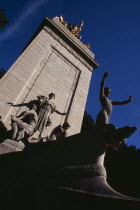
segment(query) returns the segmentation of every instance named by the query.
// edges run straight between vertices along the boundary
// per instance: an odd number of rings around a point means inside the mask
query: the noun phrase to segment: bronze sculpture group
[[[55,97],[55,93],[50,93],[47,97],[41,95],[37,96],[37,100],[33,100],[26,104],[25,105],[28,106],[29,110],[27,111],[22,112],[19,116],[11,116],[11,133],[9,138],[13,140],[20,141],[27,139],[29,143],[36,143],[40,141],[57,140],[61,138],[64,138],[68,135],[67,131],[71,125],[67,122],[63,122],[65,123],[63,125],[59,125],[54,128],[49,136],[44,136],[42,135],[45,130],[50,126],[51,126],[51,120],[50,116],[55,112],[60,115],[66,115],[66,113],[63,113],[57,110],[54,101]],[[116,101],[113,101],[108,98],[111,92],[111,89],[107,87],[104,87],[105,81],[108,76],[108,72],[105,72],[102,79],[100,86],[100,102],[102,107],[101,110],[97,116],[96,120],[96,124],[95,126],[97,130],[112,130],[113,132],[117,129],[114,125],[110,124],[110,117],[112,113],[112,105],[121,105],[126,104],[132,101],[133,97],[131,95],[128,100],[120,102]],[[117,141],[112,141],[112,145],[115,149],[119,149],[125,142],[125,139]],[[17,105],[13,105],[12,103],[12,106],[19,106]]]

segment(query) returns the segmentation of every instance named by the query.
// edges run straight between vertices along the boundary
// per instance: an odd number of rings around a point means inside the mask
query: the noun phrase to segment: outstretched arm
[[[31,105],[36,104],[37,100],[31,100],[30,102],[26,103],[18,104],[14,104],[10,102],[6,103],[9,105],[13,107],[21,107],[25,106],[29,108]]]
[[[83,24],[84,26],[84,21],[81,20],[81,24],[79,28],[79,31],[81,31]]]
[[[17,107],[28,106],[29,103],[16,104],[10,103],[12,102],[7,102],[7,104],[13,107]]]
[[[100,86],[100,97],[101,99],[104,95],[104,88],[105,80],[107,77],[109,73],[107,72],[105,72],[102,80]]]
[[[123,105],[129,103],[133,100],[133,96],[130,96],[128,100],[120,102],[115,101],[111,101],[112,105]]]
[[[66,113],[62,113],[57,110],[55,110],[56,113],[60,115],[66,115]]]

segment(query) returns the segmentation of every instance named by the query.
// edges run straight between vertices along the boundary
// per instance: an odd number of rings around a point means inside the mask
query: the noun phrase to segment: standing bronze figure
[[[133,98],[131,95],[128,100],[120,102],[116,101],[113,101],[108,98],[111,93],[111,89],[107,87],[104,88],[105,81],[108,75],[108,72],[105,72],[103,78],[101,82],[100,89],[100,101],[102,108],[98,115],[96,119],[96,125],[99,126],[103,126],[105,124],[109,124],[110,120],[110,117],[112,113],[112,105],[123,105],[128,103],[132,101],[133,99]]]

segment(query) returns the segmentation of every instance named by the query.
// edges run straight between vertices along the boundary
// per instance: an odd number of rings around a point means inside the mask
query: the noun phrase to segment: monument
[[[17,115],[26,109],[26,106],[15,106],[18,104],[24,104],[35,99],[39,95],[47,96],[51,92],[55,93],[55,99],[54,103],[59,111],[68,113],[64,116],[54,114],[51,116],[52,124],[46,131],[48,135],[53,128],[67,121],[72,125],[68,131],[69,135],[73,135],[80,132],[89,86],[92,73],[94,69],[98,67],[97,63],[94,59],[94,55],[76,36],[81,29],[83,22],[80,27],[76,26],[73,27],[72,32],[66,28],[66,27],[61,16],[61,18],[56,17],[51,20],[46,17],[39,27],[38,29],[15,63],[11,67],[0,81],[0,114],[5,125],[9,130],[11,115]],[[11,107],[10,104],[16,105]]]
[[[93,204],[96,210],[106,207],[109,209],[118,209],[122,205],[124,209],[134,209],[139,209],[139,205],[140,199],[138,199],[120,194],[110,187],[106,180],[106,171],[104,167],[104,157],[109,146],[117,150],[125,143],[127,138],[133,134],[137,128],[129,126],[125,126],[121,128],[117,128],[109,123],[113,103],[108,99],[109,93],[109,89],[104,90],[104,82],[109,73],[105,73],[101,85],[101,97],[102,109],[98,116],[98,123],[86,134],[80,133],[81,126],[92,72],[98,65],[94,58],[94,54],[89,50],[90,44],[84,44],[80,41],[81,37],[79,34],[84,24],[83,20],[79,27],[76,23],[74,26],[64,21],[62,15],[51,19],[46,17],[18,59],[0,81],[0,101],[1,107],[0,112],[3,122],[7,130],[12,126],[12,140],[8,139],[0,144],[0,163],[2,171],[0,177],[3,182],[1,188],[3,192],[1,205],[4,209],[14,207],[14,209],[52,209],[73,209],[74,207],[82,209],[91,209]],[[39,143],[33,144],[33,137],[38,132]],[[51,132],[51,139],[45,141],[41,141],[42,137],[48,136]],[[131,102],[132,97],[128,100],[121,103],[122,105]],[[27,142],[18,141],[22,138],[27,138]],[[73,199],[76,194],[76,200]]]

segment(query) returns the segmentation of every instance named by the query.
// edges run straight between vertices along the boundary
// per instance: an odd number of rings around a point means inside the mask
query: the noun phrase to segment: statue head
[[[104,90],[104,94],[107,98],[111,93],[111,89],[109,87],[105,87]]]
[[[70,127],[70,124],[68,122],[64,122],[66,123],[63,123],[63,129],[66,130]]]
[[[50,93],[49,95],[49,99],[55,99],[55,94],[54,93]]]

